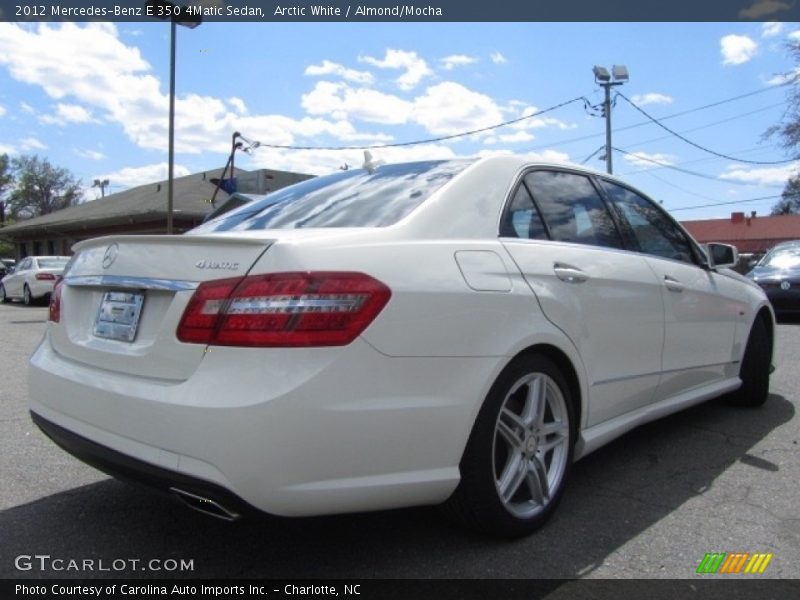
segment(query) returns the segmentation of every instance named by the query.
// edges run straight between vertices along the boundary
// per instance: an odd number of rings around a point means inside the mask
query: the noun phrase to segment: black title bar
[[[174,1],[174,15],[154,14],[156,8],[143,0],[62,0],[18,1],[0,0],[0,21],[23,22],[91,21],[141,22],[153,19],[199,17],[206,22],[350,22],[524,22],[547,21],[641,22],[674,21],[800,21],[800,0],[506,0],[499,2],[484,0],[435,0],[409,1],[399,0],[354,2],[331,0],[320,2],[289,1],[227,0],[195,2],[180,0]]]

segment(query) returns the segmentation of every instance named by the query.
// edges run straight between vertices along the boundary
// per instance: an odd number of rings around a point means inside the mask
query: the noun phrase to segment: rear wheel
[[[23,301],[26,306],[31,306],[33,303],[33,298],[30,289],[26,283],[23,290]]]
[[[460,522],[472,528],[504,537],[515,537],[529,534],[543,525],[553,512],[561,496],[572,463],[575,432],[572,401],[564,376],[555,364],[542,355],[519,356],[501,374],[490,391],[480,412],[461,462],[461,482],[446,507]]]
[[[764,404],[767,399],[769,391],[769,380],[771,365],[771,343],[766,324],[762,317],[757,317],[752,326],[740,369],[740,377],[743,383],[739,389],[726,397],[727,401],[734,406],[751,407],[758,407]]]
[[[9,299],[6,294],[5,288],[1,283],[0,285],[0,303],[6,303],[10,300]]]

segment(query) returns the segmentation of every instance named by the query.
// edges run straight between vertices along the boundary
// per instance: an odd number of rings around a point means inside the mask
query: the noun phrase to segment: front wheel
[[[515,537],[529,534],[543,525],[555,509],[560,498],[572,463],[575,434],[574,411],[569,388],[561,371],[552,361],[542,355],[526,355],[513,360],[500,375],[490,391],[476,421],[461,462],[461,482],[446,506],[450,514],[469,527],[504,537]]]
[[[738,390],[728,395],[726,399],[731,405],[745,407],[758,407],[764,404],[768,397],[769,391],[769,382],[772,354],[772,346],[766,323],[761,317],[756,317],[751,330],[740,369],[740,378],[743,384]]]

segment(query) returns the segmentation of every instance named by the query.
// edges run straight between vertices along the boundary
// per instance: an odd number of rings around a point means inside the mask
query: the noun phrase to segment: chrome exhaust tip
[[[214,500],[171,486],[170,491],[184,504],[198,512],[230,522],[237,520],[241,517],[241,515],[223,506]]]

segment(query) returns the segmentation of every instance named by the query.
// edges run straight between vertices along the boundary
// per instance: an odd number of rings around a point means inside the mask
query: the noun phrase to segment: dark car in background
[[[785,316],[790,315],[800,315],[800,240],[781,243],[775,246],[767,253],[747,275],[763,289],[768,297],[776,314]]]
[[[5,275],[10,274],[14,271],[15,263],[15,259],[8,259],[4,258],[0,260],[0,279],[2,279]]]

